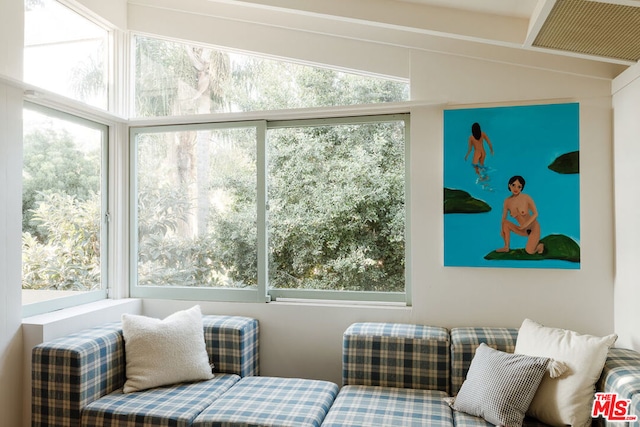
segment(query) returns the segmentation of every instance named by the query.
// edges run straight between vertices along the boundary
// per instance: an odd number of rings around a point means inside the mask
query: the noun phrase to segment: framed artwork
[[[579,103],[444,110],[444,266],[480,267],[580,269]]]

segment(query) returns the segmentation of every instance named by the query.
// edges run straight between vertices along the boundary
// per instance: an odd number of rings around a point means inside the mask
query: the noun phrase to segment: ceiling
[[[564,72],[612,78],[640,60],[640,0],[126,0],[131,6],[142,8],[154,8],[213,17],[305,32],[434,52],[438,52],[536,67],[544,67]]]
[[[584,55],[597,57],[604,61],[633,63],[640,60],[640,0],[632,0],[481,0],[396,0],[401,2],[449,8],[481,14],[490,14],[518,18],[525,18],[529,20],[529,31],[523,44],[535,48],[556,50],[571,55]]]
[[[464,10],[472,11],[491,14],[519,17],[527,19],[531,17],[538,1],[536,0],[396,0],[406,2]]]

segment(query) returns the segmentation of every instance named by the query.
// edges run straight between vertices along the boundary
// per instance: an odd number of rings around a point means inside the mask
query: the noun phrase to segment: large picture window
[[[23,310],[28,314],[106,297],[106,229],[107,225],[106,168],[107,127],[103,125],[74,116],[34,105],[28,104],[24,111],[23,123],[24,129],[22,227],[22,270]]]
[[[211,300],[263,301],[267,298],[302,298],[407,301],[406,266],[406,134],[408,114],[355,118],[143,127],[132,130],[132,175],[134,179],[132,202],[134,266],[132,295]]]

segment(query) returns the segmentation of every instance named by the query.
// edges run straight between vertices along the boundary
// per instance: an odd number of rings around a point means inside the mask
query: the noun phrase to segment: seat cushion
[[[235,427],[257,426],[272,427],[319,427],[338,393],[338,386],[332,382],[303,379],[263,377],[244,377],[221,397],[206,408],[195,420],[193,425],[199,427],[216,426]]]
[[[326,417],[322,427],[335,427],[348,426],[352,427],[377,426],[453,426],[453,418],[452,411],[444,399],[447,395],[443,391],[355,385],[343,387]]]
[[[89,427],[97,426],[140,427],[174,426],[178,427],[189,426],[198,414],[233,386],[241,377],[231,374],[217,374],[213,379],[194,383],[188,383],[162,387],[124,394],[121,389],[97,400],[86,406],[82,412],[81,425]]]

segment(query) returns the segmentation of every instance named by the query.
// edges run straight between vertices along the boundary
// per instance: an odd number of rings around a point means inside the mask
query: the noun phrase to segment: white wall
[[[22,91],[4,84],[0,80],[0,385],[0,424],[8,426],[19,426],[21,422],[21,392],[23,387],[21,373],[22,365],[22,339],[20,327],[21,317],[21,172],[22,156]],[[0,49],[0,73],[12,79],[19,79],[22,74],[22,26],[23,2],[19,0],[0,1]],[[16,43],[5,43],[9,39]]]
[[[619,344],[640,351],[640,310],[638,306],[640,299],[640,264],[639,260],[640,224],[639,218],[640,206],[640,191],[637,186],[640,181],[640,169],[638,162],[640,155],[640,122],[638,113],[640,109],[640,65],[636,65],[625,72],[614,81],[613,88],[614,127],[615,195],[615,218],[616,228],[615,239],[616,267],[615,290],[615,329],[619,336]]]

